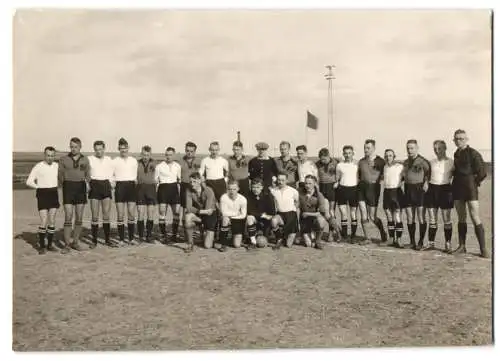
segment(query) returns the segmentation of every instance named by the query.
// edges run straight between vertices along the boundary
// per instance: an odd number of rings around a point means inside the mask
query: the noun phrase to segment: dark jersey
[[[454,171],[453,176],[456,177],[472,176],[474,179],[476,184],[478,185],[487,177],[485,164],[481,155],[478,151],[468,146],[463,149],[457,149],[454,154]]]
[[[271,158],[262,159],[255,157],[249,161],[248,167],[249,171],[249,177],[251,180],[257,178],[262,179],[265,187],[268,187],[272,185],[272,178],[277,176],[277,169],[275,161]]]
[[[366,157],[361,158],[358,162],[358,174],[360,182],[371,183],[379,183],[383,176],[383,171],[385,164],[384,159],[377,155],[373,160]]]
[[[431,167],[429,162],[423,156],[418,155],[414,158],[408,158],[404,161],[403,166],[403,174],[404,182],[408,184],[417,184],[422,183],[429,180]]]
[[[268,193],[262,193],[258,196],[252,193],[247,196],[247,214],[253,216],[257,218],[259,217],[264,213],[269,214],[267,215],[272,215],[276,214],[275,203],[273,197]]]

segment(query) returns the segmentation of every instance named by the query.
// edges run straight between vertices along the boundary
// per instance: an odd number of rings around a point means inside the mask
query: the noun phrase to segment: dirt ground
[[[483,345],[492,343],[492,261],[477,258],[478,246],[470,223],[467,245],[472,254],[459,257],[446,255],[441,252],[417,252],[370,245],[329,244],[323,252],[298,246],[276,252],[268,248],[255,251],[232,249],[226,253],[200,249],[189,255],[182,251],[182,243],[173,248],[159,244],[111,249],[100,246],[96,250],[62,255],[57,253],[39,256],[33,246],[38,225],[33,190],[14,191],[14,231],[13,248],[14,266],[13,349],[18,351],[59,350],[140,350],[341,347]],[[491,184],[488,180],[481,188],[482,216],[490,249],[492,236]],[[442,227],[438,232],[437,246],[443,248]],[[57,224],[62,227],[62,209]],[[455,227],[453,242],[457,244]]]

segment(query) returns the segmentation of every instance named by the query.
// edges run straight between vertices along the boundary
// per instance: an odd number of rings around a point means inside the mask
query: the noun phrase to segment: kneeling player
[[[324,197],[317,189],[316,178],[311,175],[307,175],[304,180],[304,184],[305,192],[300,194],[299,197],[300,212],[301,217],[300,221],[301,231],[304,241],[306,247],[311,247],[315,237],[315,247],[318,249],[323,249],[323,244],[322,240],[323,234],[328,232],[328,223],[323,215],[328,212],[325,208],[326,202]]]
[[[190,176],[190,187],[186,189],[185,198],[185,204],[184,225],[186,237],[188,245],[185,251],[189,252],[193,251],[193,238],[194,228],[198,225],[202,225],[204,230],[204,247],[208,249],[213,247],[214,237],[217,222],[216,205],[216,199],[213,190],[209,187],[202,184],[201,175],[197,172],[193,172]]]
[[[271,219],[276,213],[275,204],[273,198],[269,193],[263,192],[264,187],[263,182],[260,178],[253,178],[251,186],[251,192],[248,196],[247,201],[247,227],[250,240],[250,248],[261,247],[265,247],[267,244],[258,243],[256,236],[261,235],[265,237],[268,237],[271,225]]]
[[[287,174],[281,171],[278,175],[277,180],[278,186],[270,191],[274,198],[277,210],[277,214],[272,218],[271,225],[276,237],[276,245],[272,248],[279,249],[283,243],[283,239],[286,239],[286,246],[291,247],[294,243],[296,234],[298,230],[298,220],[299,194],[297,190],[287,185]]]
[[[438,209],[441,209],[444,226],[445,242],[445,252],[451,252],[452,222],[451,224],[451,211],[454,205],[451,185],[451,181],[454,167],[454,163],[453,159],[448,158],[446,154],[446,143],[442,140],[436,140],[433,145],[434,151],[437,157],[430,162],[431,171],[430,176],[429,187],[426,193],[425,199],[426,205],[429,210],[429,230],[428,232],[429,246],[423,250],[435,250],[435,238],[438,228],[437,224],[438,214]]]
[[[40,225],[38,230],[39,242],[39,254],[45,254],[47,250],[52,251],[56,251],[52,244],[55,231],[55,218],[59,207],[58,190],[58,163],[54,162],[55,154],[55,149],[49,145],[44,151],[44,161],[37,163],[31,171],[25,184],[31,188],[36,189],[36,195],[40,220]],[[47,248],[45,245],[45,238],[47,235]]]
[[[383,201],[383,206],[388,222],[388,230],[389,236],[392,241],[392,246],[402,248],[400,241],[403,231],[403,225],[401,219],[401,209],[404,195],[403,194],[402,187],[403,165],[395,161],[395,152],[391,149],[387,149],[384,154],[385,162],[383,177],[384,182]]]
[[[220,208],[222,219],[219,240],[220,245],[219,251],[224,252],[227,248],[229,227],[230,227],[233,239],[232,243],[234,248],[240,248],[242,241],[242,234],[244,233],[247,211],[247,201],[245,197],[237,192],[239,191],[238,181],[232,179],[228,184],[228,188],[227,193],[221,196],[220,203]]]

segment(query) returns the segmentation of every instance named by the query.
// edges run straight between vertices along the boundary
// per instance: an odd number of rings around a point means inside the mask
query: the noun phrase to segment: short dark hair
[[[186,148],[191,147],[189,148],[194,148],[195,150],[197,149],[197,145],[193,142],[190,141],[186,142],[185,147]]]
[[[458,129],[454,132],[454,136],[456,136],[458,134],[466,134],[466,131],[462,129]]]
[[[277,173],[277,177],[281,175],[288,177],[288,174],[284,171],[280,171]]]
[[[70,139],[70,143],[75,143],[81,146],[82,144],[81,140],[79,140],[81,139],[77,137],[73,137]]]
[[[218,141],[214,141],[210,142],[210,143],[209,147],[214,146],[220,146]]]
[[[279,145],[281,147],[283,145],[285,145],[289,147],[287,148],[291,148],[291,146],[290,142],[286,141],[281,141]]]
[[[105,148],[105,144],[104,141],[100,140],[96,140],[93,144],[94,149],[97,146],[103,146],[101,147]]]
[[[237,140],[238,141],[234,141],[233,143],[233,147],[239,147],[243,148],[243,144],[242,142]]]
[[[233,179],[232,179],[228,181],[228,186],[233,185],[237,185],[239,188],[239,184],[237,180]]]
[[[152,148],[151,150],[151,146],[147,145],[145,145],[142,147],[142,151],[149,152],[151,152]]]
[[[46,146],[44,149],[44,153],[48,152],[46,151],[51,151],[56,152],[56,149],[52,146]]]
[[[197,179],[201,179],[201,176],[199,172],[194,172],[190,174],[190,178]]]
[[[311,179],[315,182],[317,182],[317,178],[313,175],[311,174],[309,174],[305,176],[305,179]]]
[[[326,148],[321,148],[318,154],[318,157],[327,156],[331,155],[330,154],[328,149]]]
[[[263,185],[263,180],[260,178],[254,178],[253,180],[252,178],[251,185],[256,185],[258,184]]]
[[[302,151],[307,152],[307,147],[304,145],[300,145],[296,147],[296,151],[298,152],[300,150],[304,150]]]
[[[166,152],[169,152],[170,151],[175,153],[175,148],[169,146],[169,147],[166,148]]]
[[[118,142],[118,147],[123,146],[124,146],[128,147],[128,143],[126,139],[122,138],[120,138]]]
[[[395,158],[396,155],[394,150],[389,148],[390,149],[385,149],[384,154],[388,152],[392,152]]]
[[[366,139],[365,142],[365,144],[372,144],[375,148],[376,142],[374,139]]]
[[[342,149],[344,153],[345,151],[350,149],[350,150],[354,151],[353,146],[351,145],[344,145]]]
[[[443,145],[446,150],[447,148],[447,146],[445,141],[443,140],[436,140],[433,142],[433,146],[436,146],[438,144]]]
[[[416,145],[418,144],[416,139],[409,139],[406,144],[406,145],[410,144],[414,144]]]

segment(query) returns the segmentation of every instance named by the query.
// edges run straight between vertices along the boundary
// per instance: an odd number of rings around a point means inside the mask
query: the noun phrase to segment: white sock
[[[250,237],[250,239],[251,243],[255,245],[257,243],[256,238],[257,237],[254,236]]]

